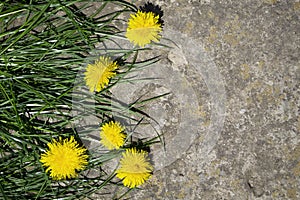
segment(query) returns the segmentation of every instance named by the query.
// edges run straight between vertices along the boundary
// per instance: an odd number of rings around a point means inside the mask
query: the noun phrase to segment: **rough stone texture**
[[[299,114],[300,100],[300,64],[299,60],[300,34],[300,2],[296,0],[247,0],[243,1],[233,0],[158,0],[154,2],[162,7],[164,11],[165,28],[164,37],[172,40],[179,46],[172,50],[160,49],[164,56],[160,62],[140,76],[160,77],[164,80],[139,83],[128,92],[118,94],[126,100],[142,93],[156,94],[171,92],[169,96],[152,103],[145,108],[160,124],[159,129],[165,134],[167,150],[163,155],[159,146],[151,150],[156,170],[151,180],[141,187],[141,190],[135,190],[128,195],[127,199],[187,199],[257,199],[261,200],[278,199],[300,199],[300,118]],[[150,134],[145,127],[143,134]]]

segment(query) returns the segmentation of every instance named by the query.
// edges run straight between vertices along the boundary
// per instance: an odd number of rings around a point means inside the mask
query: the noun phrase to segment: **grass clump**
[[[53,139],[74,137],[80,146],[85,147],[80,138],[84,137],[92,130],[88,129],[79,133],[72,124],[87,113],[86,107],[90,107],[95,110],[94,114],[99,121],[99,126],[108,121],[116,119],[133,120],[138,127],[144,119],[150,117],[134,106],[140,103],[138,99],[129,105],[111,97],[110,88],[125,81],[129,81],[128,74],[132,71],[140,70],[144,67],[158,61],[158,57],[138,61],[138,52],[148,48],[109,48],[105,42],[112,42],[116,39],[126,39],[119,28],[115,24],[122,23],[127,20],[121,19],[121,15],[138,11],[134,5],[125,1],[110,1],[106,0],[94,2],[82,0],[20,1],[6,1],[0,3],[0,147],[0,199],[75,199],[87,197],[98,191],[103,195],[109,192],[109,186],[123,187],[121,181],[115,178],[115,169],[109,173],[105,172],[101,167],[108,161],[118,157],[128,148],[133,147],[143,149],[158,141],[159,137],[155,136],[147,140],[132,141],[132,133],[127,134],[126,142],[119,150],[104,151],[96,156],[91,152],[87,151],[89,158],[84,172],[80,172],[76,178],[57,181],[51,178],[40,161],[42,153],[46,152]],[[116,75],[101,92],[91,93],[87,88],[74,92],[74,88],[85,86],[84,82],[79,81],[87,64],[95,61],[95,53],[99,55],[107,55],[115,59],[120,66]],[[92,177],[88,175],[89,170],[98,169],[98,174]],[[105,48],[97,50],[97,44],[102,44]],[[86,99],[92,99],[96,102],[91,104]],[[75,109],[78,114],[71,113]],[[121,198],[122,194],[113,198]],[[132,114],[138,117],[132,119]],[[77,102],[74,109],[74,101]]]

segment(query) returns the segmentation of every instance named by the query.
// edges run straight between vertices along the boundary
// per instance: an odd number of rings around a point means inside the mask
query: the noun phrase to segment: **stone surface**
[[[300,34],[300,2],[296,0],[247,0],[243,1],[233,0],[158,0],[153,2],[161,6],[164,11],[165,28],[163,36],[175,42],[178,46],[171,49],[158,49],[164,54],[161,61],[143,72],[140,76],[162,78],[158,80],[140,82],[124,94],[119,92],[115,93],[127,100],[142,93],[157,94],[168,92],[172,94],[148,105],[145,110],[159,122],[158,129],[165,134],[167,151],[163,152],[161,147],[155,147],[151,153],[156,169],[151,180],[141,187],[141,190],[135,190],[128,195],[127,199],[187,199],[256,199],[260,200],[283,199],[300,199],[300,145],[299,141],[300,123],[299,109],[300,105],[300,64],[299,60]],[[153,134],[152,128],[140,128],[141,133],[146,135]],[[170,44],[164,38],[162,42]]]

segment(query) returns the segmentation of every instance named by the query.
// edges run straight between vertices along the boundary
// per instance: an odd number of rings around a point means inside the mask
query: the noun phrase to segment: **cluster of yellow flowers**
[[[46,172],[50,172],[50,176],[55,180],[61,180],[69,178],[75,178],[77,175],[77,171],[83,170],[88,163],[88,156],[85,148],[80,146],[72,135],[69,140],[60,138],[58,140],[54,140],[50,143],[48,143],[49,150],[42,154],[40,160],[46,168]],[[153,168],[149,161],[147,152],[134,148],[130,148],[122,153],[122,157],[120,161],[120,166],[115,173],[117,177],[123,180],[123,184],[128,187],[133,188],[143,184],[146,180],[150,178]],[[109,149],[119,149],[125,142],[125,135],[123,132],[124,128],[117,122],[108,122],[103,125],[100,133],[101,137],[101,143]]]
[[[101,139],[100,141],[103,146],[110,150],[123,148],[122,158],[120,160],[120,166],[116,171],[116,177],[122,179],[125,186],[132,188],[136,187],[142,184],[151,177],[153,168],[149,160],[147,152],[133,148],[125,148],[126,137],[125,128],[118,122],[114,121],[110,121],[102,124],[100,134]],[[48,150],[42,154],[40,160],[43,166],[47,167],[46,172],[50,172],[50,176],[55,180],[59,180],[76,177],[78,171],[83,170],[88,163],[88,157],[86,148],[80,146],[73,136],[69,137],[71,138],[54,140],[50,143],[48,143]],[[160,38],[160,32],[162,31],[163,21],[161,18],[163,14],[159,6],[155,6],[151,3],[147,3],[135,13],[131,14],[125,36],[135,45],[142,47],[152,42],[158,42]],[[109,57],[105,56],[101,56],[94,64],[89,64],[86,69],[85,76],[85,80],[86,84],[89,88],[90,92],[100,92],[109,85],[111,79],[117,74],[118,64]]]
[[[159,6],[156,6],[151,3],[147,3],[142,7],[135,13],[130,15],[130,17],[128,21],[128,25],[125,36],[127,37],[130,42],[137,46],[143,47],[148,44],[152,42],[158,42],[161,36],[160,33],[162,30],[163,24],[163,20],[160,18],[164,15]],[[112,61],[110,57],[101,56],[99,60],[98,60],[93,64],[88,64],[85,74],[85,81],[91,92],[99,92],[105,88],[109,84],[109,80],[117,74],[116,71],[119,67],[117,62]]]

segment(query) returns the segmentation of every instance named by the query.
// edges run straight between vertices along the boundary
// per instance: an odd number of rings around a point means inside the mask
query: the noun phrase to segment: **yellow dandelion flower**
[[[128,149],[121,155],[123,156],[120,161],[120,167],[116,172],[116,176],[121,179],[123,179],[123,184],[128,187],[133,188],[138,186],[142,184],[151,177],[152,172],[153,168],[149,161],[147,157],[147,152],[143,151],[138,151],[134,148],[132,149]]]
[[[147,44],[151,44],[151,41],[158,42],[158,41],[160,37],[159,33],[162,31],[162,24],[159,23],[160,16],[156,15],[152,12],[144,12],[139,10],[136,14],[131,14],[128,23],[127,31],[125,36],[129,39],[129,41],[134,43],[136,45],[143,47]]]
[[[59,140],[54,140],[50,143],[47,144],[49,148],[45,153],[41,154],[40,162],[42,162],[43,166],[47,167],[46,172],[50,171],[50,176],[55,180],[60,180],[70,178],[75,178],[78,170],[83,170],[86,164],[88,164],[87,160],[88,156],[86,153],[86,149],[82,147],[79,147],[79,145],[76,141],[72,135],[71,138],[62,140],[60,137]]]
[[[101,128],[100,135],[101,139],[100,141],[104,146],[110,150],[114,149],[118,149],[124,144],[126,136],[123,132],[125,130],[123,126],[121,126],[119,122],[115,122],[111,121],[112,122],[105,123]]]
[[[86,84],[89,88],[91,92],[95,92],[93,91],[99,92],[109,84],[110,79],[114,77],[116,74],[115,70],[118,68],[117,62],[113,62],[109,57],[101,56],[99,60],[98,60],[93,64],[88,64],[85,74],[85,78]]]

